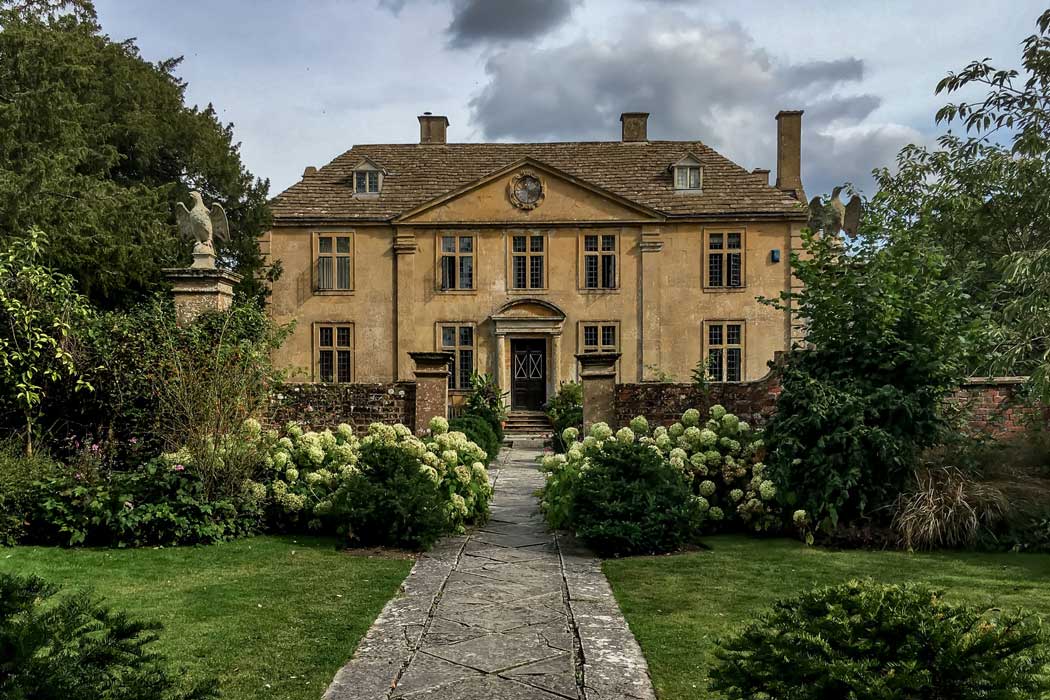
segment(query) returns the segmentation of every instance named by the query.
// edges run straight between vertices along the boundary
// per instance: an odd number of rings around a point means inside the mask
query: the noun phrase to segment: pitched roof
[[[652,141],[642,143],[604,142],[405,144],[358,145],[275,197],[270,204],[277,223],[341,221],[385,221],[478,180],[526,157],[546,164],[621,197],[671,217],[742,215],[804,217],[800,202],[790,195],[764,183],[756,176],[699,142]],[[702,195],[676,193],[668,166],[690,153],[699,158],[704,168]],[[380,195],[353,196],[352,169],[366,157],[386,172]]]

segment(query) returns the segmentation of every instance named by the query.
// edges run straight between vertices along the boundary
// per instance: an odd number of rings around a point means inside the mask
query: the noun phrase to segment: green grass
[[[660,700],[682,700],[707,696],[707,680],[715,638],[733,633],[776,600],[793,595],[808,588],[867,577],[886,582],[918,581],[946,590],[949,598],[989,607],[1024,608],[1035,611],[1050,623],[1050,555],[957,553],[915,554],[896,552],[833,551],[807,547],[791,540],[759,540],[736,536],[716,536],[704,540],[710,551],[658,557],[643,557],[606,561],[603,567],[630,626],[646,656]]]
[[[0,573],[35,574],[69,589],[91,590],[108,604],[142,619],[157,620],[166,626],[154,649],[165,654],[174,667],[184,667],[189,678],[219,677],[224,699],[317,700],[338,668],[350,657],[358,642],[409,571],[411,560],[354,556],[337,550],[334,540],[320,538],[258,537],[208,547],[124,550],[64,549],[45,547],[0,548]]]

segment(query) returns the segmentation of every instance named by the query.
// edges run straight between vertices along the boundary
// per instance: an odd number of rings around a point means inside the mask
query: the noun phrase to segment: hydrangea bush
[[[651,429],[647,419],[641,415],[632,419],[627,426],[615,431],[605,423],[595,423],[584,436],[575,428],[566,428],[561,437],[567,447],[564,454],[543,456],[541,465],[547,476],[542,505],[551,527],[565,527],[572,511],[573,497],[580,475],[590,468],[594,459],[610,441],[622,444],[637,443],[648,446],[683,474],[690,483],[700,508],[705,514],[703,528],[709,530],[745,529],[756,532],[772,531],[780,527],[784,520],[777,501],[777,488],[768,477],[761,459],[764,451],[763,442],[748,424],[718,405],[711,407],[706,421],[698,409],[689,409],[671,426]]]
[[[322,528],[332,514],[334,496],[361,476],[358,464],[363,451],[375,444],[391,447],[409,456],[438,492],[444,505],[448,532],[462,532],[466,524],[486,518],[492,492],[486,467],[487,455],[478,445],[468,440],[462,432],[448,431],[448,422],[441,417],[431,421],[429,434],[423,437],[414,436],[407,426],[373,423],[364,437],[357,439],[351,426],[343,423],[334,430],[308,431],[293,423],[287,425],[282,436],[275,441],[267,457],[267,467],[273,471],[269,489],[276,519],[292,526],[304,523],[311,528]]]

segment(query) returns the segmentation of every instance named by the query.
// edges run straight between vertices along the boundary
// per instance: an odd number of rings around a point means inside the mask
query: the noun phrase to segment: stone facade
[[[176,317],[177,322],[181,325],[188,325],[201,314],[208,311],[226,311],[232,304],[234,286],[241,281],[240,275],[232,272],[213,268],[170,268],[164,270],[165,278],[172,284]]]
[[[401,423],[415,429],[416,387],[413,382],[354,384],[290,384],[279,387],[272,393],[267,421],[270,426],[279,428],[289,421],[295,421],[311,429],[334,428],[341,423],[351,424],[357,433],[362,434],[372,422]]]
[[[763,377],[767,361],[790,344],[792,325],[789,314],[757,303],[756,296],[775,297],[791,286],[790,254],[807,219],[799,180],[800,113],[778,121],[779,157],[784,190],[769,185],[767,171],[748,172],[699,142],[648,141],[645,113],[624,114],[622,141],[551,144],[446,144],[447,119],[430,114],[421,119],[421,143],[356,146],[321,169],[308,168],[302,181],[273,200],[274,226],[261,240],[263,253],[281,261],[285,274],[273,285],[270,309],[275,321],[297,321],[296,330],[274,358],[281,365],[298,371],[297,379],[313,383],[331,375],[319,358],[319,338],[332,327],[352,329],[352,371],[343,380],[368,383],[413,381],[411,353],[447,350],[444,334],[449,327],[469,328],[469,368],[494,375],[516,405],[516,359],[528,346],[541,387],[528,395],[535,403],[552,396],[561,382],[581,376],[576,354],[587,351],[585,328],[608,327],[612,343],[594,349],[621,353],[616,369],[619,383],[643,382],[665,374],[684,381],[707,350],[709,323],[728,322],[741,329],[740,378],[747,382]],[[739,243],[739,285],[712,286],[709,273],[711,236],[730,236]],[[444,259],[450,242],[469,247],[471,278],[465,288],[448,287]],[[587,282],[593,260],[586,256],[597,235],[614,263],[614,282],[595,288]],[[342,248],[343,289],[319,282],[321,259],[334,239]],[[702,186],[694,190],[676,188],[681,163],[701,168]],[[452,396],[462,390],[457,377]]]

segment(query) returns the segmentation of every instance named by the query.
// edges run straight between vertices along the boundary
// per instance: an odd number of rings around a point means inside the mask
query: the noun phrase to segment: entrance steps
[[[516,446],[522,444],[527,440],[537,441],[541,445],[552,434],[552,426],[549,419],[545,413],[541,411],[512,410],[508,413],[504,431],[506,438]]]

